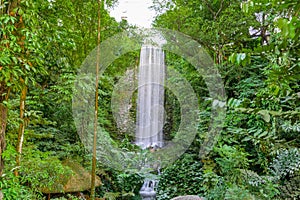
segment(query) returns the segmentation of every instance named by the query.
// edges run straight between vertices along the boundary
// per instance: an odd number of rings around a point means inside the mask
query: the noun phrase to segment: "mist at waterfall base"
[[[149,45],[143,45],[141,49],[139,69],[138,78],[138,90],[137,107],[135,143],[144,149],[149,148],[154,149],[163,147],[163,137],[164,115],[164,92],[165,70],[164,52],[161,48]],[[140,194],[143,200],[150,200],[155,199],[156,193],[155,189],[158,183],[158,180],[150,180],[146,179],[140,191]]]

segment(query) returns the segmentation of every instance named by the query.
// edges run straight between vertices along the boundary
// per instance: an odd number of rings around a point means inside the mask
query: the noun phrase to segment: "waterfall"
[[[165,72],[164,53],[161,48],[148,45],[144,45],[141,49],[139,70],[138,79],[138,95],[137,104],[136,137],[136,144],[140,146],[144,149],[150,147],[163,147],[163,131],[162,131],[164,123],[164,86]]]
[[[153,149],[163,147],[163,136],[164,114],[164,92],[165,70],[165,66],[164,53],[161,48],[150,45],[143,45],[141,49],[138,79],[138,95],[137,102],[136,125],[136,138],[135,142],[144,149],[149,148]],[[139,193],[143,200],[151,200],[155,199],[156,195],[156,189],[158,182],[157,180],[152,180],[146,179]]]
[[[156,180],[145,180],[141,189],[140,192],[139,192],[142,197],[143,200],[151,200],[155,199],[156,194],[155,189],[157,187],[158,181]]]

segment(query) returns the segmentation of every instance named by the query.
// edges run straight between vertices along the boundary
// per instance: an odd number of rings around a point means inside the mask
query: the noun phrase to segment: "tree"
[[[96,174],[97,154],[96,156],[97,146],[97,137],[98,117],[98,93],[99,81],[100,59],[100,49],[101,29],[101,13],[102,1],[100,0],[98,0],[98,22],[97,33],[98,31],[97,40],[97,47],[96,70],[95,90],[95,104],[94,127],[93,144],[93,148],[92,167],[92,171],[91,176],[92,174],[91,183],[91,196],[92,200],[96,199],[95,198],[95,188]]]
[[[202,1],[171,0],[173,1],[168,1],[163,5],[156,3],[153,8],[159,11],[160,10],[168,9],[156,17],[154,24],[155,26],[174,29],[183,33],[187,34],[200,43],[204,47],[209,50],[217,64],[222,64],[228,57],[233,50],[240,50],[246,46],[250,38],[249,27],[257,25],[258,22],[256,21],[254,16],[243,13],[240,7],[240,1],[237,0],[233,1],[226,1],[222,0],[212,1],[200,0]]]
[[[1,124],[0,137],[1,141],[0,156],[5,148],[5,137],[7,114],[7,106],[10,93],[19,91],[22,93],[20,101],[20,115],[21,119],[20,126],[20,145],[22,142],[22,136],[24,132],[23,125],[23,115],[27,86],[30,81],[34,82],[33,74],[39,73],[43,74],[44,70],[40,67],[41,63],[40,58],[42,56],[37,45],[36,29],[31,29],[27,28],[37,22],[32,20],[31,16],[36,14],[34,10],[30,9],[23,11],[26,7],[30,8],[30,3],[24,4],[25,2],[18,0],[1,1],[1,17],[0,22],[2,30],[0,36],[1,37],[0,46],[1,51],[0,58],[0,67],[1,65],[0,74],[0,87],[1,85],[0,94]],[[0,174],[3,170],[3,159],[1,158]],[[19,145],[19,149],[21,152],[21,146]]]
[[[281,196],[298,197],[297,191],[287,195],[289,188],[295,188],[299,178],[292,176],[293,173],[299,174],[299,167],[295,167],[284,177],[279,178],[272,170],[276,160],[290,156],[288,152],[298,152],[299,146],[299,105],[299,89],[300,71],[298,59],[299,55],[299,23],[300,3],[294,0],[284,1],[275,0],[253,1],[202,1],[168,0],[166,1],[156,1],[155,9],[159,11],[163,10],[156,19],[155,26],[178,30],[189,35],[203,46],[208,49],[217,64],[224,81],[228,98],[225,125],[216,145],[207,158],[201,161],[204,166],[202,167],[204,180],[203,185],[207,190],[206,197],[213,199],[230,199],[241,198],[249,199],[253,198],[266,199],[280,198]],[[209,100],[200,103],[202,111],[199,115],[199,133],[190,149],[197,150],[202,143],[203,134],[208,131],[210,109]],[[180,64],[179,69],[183,68],[195,88],[205,86],[199,78],[191,73],[184,64]],[[277,172],[286,171],[284,162],[276,165]],[[180,59],[171,58],[170,63],[178,63]],[[290,165],[295,166],[299,162],[294,158]],[[279,194],[281,191],[284,195]]]

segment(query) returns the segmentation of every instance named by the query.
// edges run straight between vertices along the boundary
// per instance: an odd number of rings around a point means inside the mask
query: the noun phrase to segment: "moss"
[[[74,161],[70,160],[66,160],[62,162],[63,166],[71,170],[72,174],[65,174],[61,175],[60,179],[51,186],[44,188],[41,189],[42,192],[47,194],[50,193],[56,193],[75,192],[84,191],[90,189],[91,187],[91,174],[78,163]],[[99,177],[96,177],[96,187],[102,185],[101,181]]]

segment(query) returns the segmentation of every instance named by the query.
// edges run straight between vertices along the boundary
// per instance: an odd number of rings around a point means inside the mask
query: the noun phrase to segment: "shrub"
[[[164,169],[159,182],[157,194],[157,200],[168,200],[174,197],[181,195],[191,194],[196,195],[203,196],[204,189],[202,186],[202,181],[203,181],[201,169],[202,163],[196,160],[196,155],[184,154],[184,156],[168,167]]]

